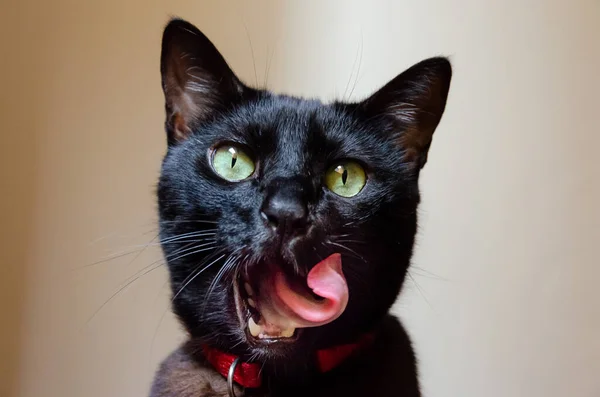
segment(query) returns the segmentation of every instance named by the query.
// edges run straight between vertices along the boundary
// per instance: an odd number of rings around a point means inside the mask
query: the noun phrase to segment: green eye
[[[243,180],[249,177],[254,173],[255,167],[254,161],[240,147],[228,144],[218,147],[215,151],[212,158],[212,166],[216,173],[223,178],[229,181],[235,182]]]
[[[325,176],[325,183],[328,189],[337,194],[344,197],[352,197],[359,193],[362,190],[366,183],[366,174],[363,168],[357,162],[347,161],[335,165],[328,170]]]

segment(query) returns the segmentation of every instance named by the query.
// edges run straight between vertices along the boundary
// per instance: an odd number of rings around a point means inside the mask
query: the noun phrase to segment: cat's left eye
[[[212,158],[212,166],[217,174],[228,181],[235,182],[241,181],[251,176],[255,170],[255,164],[253,160],[239,145],[227,144],[219,147],[214,151]]]
[[[328,189],[340,196],[345,197],[352,197],[358,194],[362,190],[366,183],[366,174],[362,166],[356,162],[352,161],[343,161],[331,167],[325,175],[325,183]]]

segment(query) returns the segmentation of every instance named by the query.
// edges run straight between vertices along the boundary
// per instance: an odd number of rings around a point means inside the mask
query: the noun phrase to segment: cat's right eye
[[[255,164],[253,160],[240,146],[232,144],[228,144],[217,147],[213,153],[212,160],[212,167],[217,174],[226,180],[233,182],[241,181],[251,176],[255,170]]]

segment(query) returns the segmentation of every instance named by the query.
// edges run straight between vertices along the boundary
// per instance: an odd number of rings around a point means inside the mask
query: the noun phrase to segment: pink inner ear
[[[175,113],[172,118],[173,134],[174,138],[178,141],[182,141],[186,139],[191,134],[191,130],[185,120],[185,119],[181,113]]]
[[[167,130],[169,143],[174,144],[187,139],[200,123],[208,119],[231,99],[241,98],[245,92],[251,90],[243,85],[230,68],[221,54],[211,41],[193,25],[183,20],[173,19],[165,28],[162,41],[161,64],[162,82],[167,108]]]

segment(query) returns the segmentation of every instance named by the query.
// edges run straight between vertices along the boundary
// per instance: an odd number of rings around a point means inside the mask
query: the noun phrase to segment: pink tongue
[[[348,287],[342,271],[342,262],[340,253],[335,253],[317,264],[309,273],[307,277],[307,285],[315,294],[324,299],[318,299],[295,291],[288,283],[283,273],[277,271],[271,280],[267,279],[261,284],[261,296],[264,291],[267,296],[262,297],[259,308],[269,328],[282,329],[292,327],[296,328],[320,326],[331,322],[338,318],[345,310],[349,297]]]

